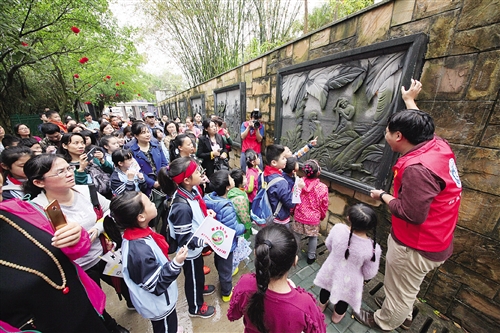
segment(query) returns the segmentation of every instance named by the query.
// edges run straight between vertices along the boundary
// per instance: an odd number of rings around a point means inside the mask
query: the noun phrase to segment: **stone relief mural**
[[[179,106],[179,116],[181,120],[181,123],[185,123],[185,120],[188,115],[189,115],[188,108],[187,104],[185,99],[183,100],[181,100],[178,102]]]
[[[178,115],[177,112],[177,107],[176,102],[173,102],[169,103],[169,113],[168,115],[170,120],[174,120]]]
[[[381,182],[389,171],[390,163],[382,163],[392,160],[395,156],[385,144],[384,136],[387,121],[398,105],[399,110],[404,108],[400,95],[400,88],[404,77],[413,75],[408,68],[408,50],[399,51],[353,60],[349,59],[322,67],[314,66],[305,67],[299,72],[296,67],[293,73],[287,74],[285,69],[279,74],[278,83],[280,90],[278,109],[282,120],[277,133],[280,143],[289,146],[292,151],[298,150],[313,138],[317,138],[318,144],[301,160],[317,159],[329,178],[344,179],[357,184],[365,190]],[[383,164],[385,170],[380,170]],[[415,54],[411,57],[420,57]]]
[[[239,147],[241,144],[240,127],[245,118],[246,100],[245,83],[238,84],[222,88],[214,91],[215,97],[215,114],[223,119],[226,125],[234,144]]]
[[[200,113],[202,116],[202,118],[206,118],[205,101],[204,95],[197,95],[199,96],[194,96],[190,98],[191,110],[191,114],[193,117],[196,113]]]

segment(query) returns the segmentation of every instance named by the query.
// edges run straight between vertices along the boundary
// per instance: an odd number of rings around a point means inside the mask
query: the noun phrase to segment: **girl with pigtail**
[[[259,332],[263,333],[272,332],[307,333],[326,332],[326,327],[323,316],[312,295],[300,287],[296,287],[291,280],[288,280],[288,273],[292,266],[296,265],[298,259],[296,255],[297,245],[293,234],[286,226],[274,224],[262,229],[257,233],[255,240],[255,263],[256,273],[243,275],[234,289],[227,315],[229,321],[234,321],[244,317],[245,333]]]
[[[331,230],[325,242],[326,246],[330,253],[314,280],[314,284],[322,288],[320,292],[320,307],[324,312],[330,300],[334,305],[331,321],[336,324],[340,322],[345,315],[348,305],[352,307],[355,312],[359,313],[361,307],[363,286],[364,281],[371,279],[376,275],[379,267],[381,248],[376,242],[376,234],[377,218],[374,210],[363,204],[356,204],[347,210],[347,219],[350,223],[351,227],[341,223],[336,224]],[[368,238],[366,231],[373,231],[373,239]]]
[[[328,187],[320,181],[319,177],[321,173],[321,169],[317,161],[313,160],[309,160],[304,163],[302,169],[305,175],[304,181],[305,185],[302,189],[300,196],[301,202],[295,206],[294,217],[291,226],[293,231],[296,235],[298,242],[303,235],[309,238],[308,242],[307,263],[310,264],[314,263],[316,259],[316,252],[320,223],[325,218],[329,202],[328,191]],[[298,244],[300,250],[300,241]]]

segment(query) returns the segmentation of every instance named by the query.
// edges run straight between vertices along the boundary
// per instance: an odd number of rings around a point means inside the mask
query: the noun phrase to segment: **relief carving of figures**
[[[327,171],[373,185],[376,179],[379,165],[383,155],[385,126],[387,119],[392,112],[391,106],[399,91],[403,66],[406,53],[405,51],[323,67],[283,76],[281,87],[281,104],[282,123],[281,142],[296,151],[314,137],[318,136],[318,146],[311,150],[306,158],[316,158]]]
[[[221,117],[226,124],[227,128],[233,142],[239,143],[241,142],[240,131],[239,127],[242,121],[241,119],[240,90],[238,89],[222,92],[216,94],[217,106],[215,112],[217,116]]]
[[[193,116],[197,113],[198,113],[203,116],[205,115],[205,111],[203,106],[204,104],[204,98],[203,96],[201,97],[193,97],[190,99],[192,115]]]
[[[188,112],[187,105],[186,101],[180,101],[179,103],[179,107],[181,122],[185,122],[186,117],[188,116]]]

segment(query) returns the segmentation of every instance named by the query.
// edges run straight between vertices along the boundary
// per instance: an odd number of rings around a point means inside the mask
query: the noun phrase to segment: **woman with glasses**
[[[106,262],[99,257],[104,253],[99,236],[104,232],[102,218],[109,214],[109,207],[110,201],[101,195],[96,193],[100,205],[99,209],[95,209],[91,201],[89,187],[85,185],[75,185],[74,166],[70,165],[67,161],[58,155],[50,154],[43,154],[30,159],[24,166],[24,171],[28,180],[24,183],[25,193],[30,195],[34,203],[44,207],[54,200],[57,200],[68,222],[77,222],[87,231],[90,237],[91,246],[87,254],[80,258],[75,260],[100,287],[100,279],[111,285],[111,277],[103,274]],[[105,325],[110,332],[127,332],[129,331],[117,324],[115,320],[104,310],[103,314]],[[122,295],[126,298],[128,307],[132,307],[129,294],[125,284],[121,278]]]
[[[31,136],[30,129],[27,125],[23,124],[16,124],[14,128],[14,131],[15,135],[21,138],[35,138],[39,143],[41,140],[41,138],[37,136]]]

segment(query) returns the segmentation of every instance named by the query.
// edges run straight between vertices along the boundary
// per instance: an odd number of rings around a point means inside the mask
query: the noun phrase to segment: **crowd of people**
[[[421,89],[420,82],[412,80],[411,88],[401,90],[407,109],[394,114],[388,121],[385,139],[393,151],[402,154],[395,166],[394,190],[392,195],[380,190],[372,190],[371,196],[387,204],[393,216],[385,270],[385,299],[380,300],[381,309],[374,313],[361,309],[363,282],[376,276],[382,251],[376,240],[377,216],[372,208],[364,204],[353,205],[347,210],[346,223],[333,226],[325,242],[329,254],[313,282],[320,288],[318,299],[288,279],[288,272],[297,262],[302,238],[308,238],[307,264],[315,263],[320,222],[327,216],[329,201],[327,186],[320,181],[321,168],[317,160],[306,160],[300,168],[298,160],[317,144],[315,139],[294,154],[286,146],[271,144],[261,151],[265,131],[259,110],[252,111],[250,119],[241,125],[242,152],[240,168],[230,168],[229,161],[232,141],[223,120],[215,116],[204,120],[200,114],[185,119],[185,124],[146,112],[141,120],[122,121],[121,116],[110,114],[97,122],[87,113],[83,124],[67,118],[63,124],[57,111],[48,110],[41,115],[42,138],[32,137],[26,124],[15,125],[15,135],[9,137],[0,127],[3,200],[0,208],[0,328],[13,332],[34,329],[44,332],[129,332],[105,311],[105,294],[100,290],[101,280],[113,286],[126,305],[151,321],[154,332],[177,332],[178,326],[176,307],[178,292],[177,278],[182,270],[189,317],[211,318],[217,309],[203,300],[204,296],[213,294],[217,288],[204,282],[208,272],[203,260],[213,251],[195,233],[208,215],[236,232],[227,258],[214,253],[214,262],[219,276],[221,301],[230,302],[227,318],[232,321],[244,318],[245,332],[326,332],[326,323],[323,313],[329,303],[333,304],[331,321],[338,325],[351,305],[357,320],[369,327],[385,330],[410,327],[414,300],[425,275],[451,256],[453,249],[453,233],[458,217],[461,188],[453,153],[446,141],[434,135],[433,118],[416,108],[415,99]],[[265,192],[272,211],[268,225],[257,225],[253,219],[256,200]],[[68,223],[54,230],[43,209],[56,199]],[[109,275],[103,253],[120,250],[122,255],[122,277]],[[243,275],[233,284],[239,265],[252,251],[255,255],[255,272]],[[165,194],[160,205],[152,199],[155,192]],[[156,225],[159,213],[163,228]],[[247,241],[255,233],[254,244]]]

